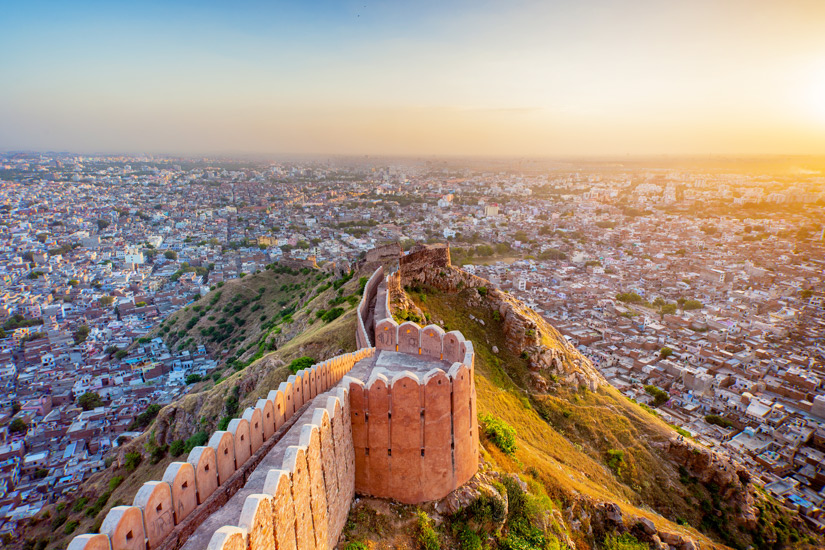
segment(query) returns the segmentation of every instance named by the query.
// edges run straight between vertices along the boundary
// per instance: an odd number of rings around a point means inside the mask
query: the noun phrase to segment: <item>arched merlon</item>
[[[213,433],[206,446],[193,448],[186,461],[173,463],[167,468],[163,481],[148,481],[136,494],[133,506],[114,507],[103,521],[100,534],[84,534],[75,536],[68,547],[73,550],[173,550],[180,547],[187,537],[206,516],[198,507],[205,505],[207,510],[219,509],[241,485],[236,474],[241,469],[246,477],[251,473],[252,433],[256,421],[267,443],[263,446],[267,452],[290,430],[303,430],[305,424],[295,424],[295,387],[299,398],[298,410],[303,403],[304,381],[307,385],[306,395],[328,393],[311,415],[313,425],[317,426],[317,445],[308,445],[309,450],[320,449],[320,460],[313,469],[305,456],[306,476],[322,471],[322,477],[314,480],[316,510],[310,509],[312,519],[327,518],[319,538],[315,531],[310,532],[312,542],[335,541],[343,529],[354,493],[355,472],[348,391],[334,387],[357,362],[374,354],[373,347],[338,356],[300,372],[256,402],[255,407],[244,410],[244,418],[230,420],[227,430]],[[210,549],[245,550],[257,539],[249,538],[260,530],[257,526],[252,531],[230,526],[216,531],[209,545]],[[294,512],[292,472],[288,472],[285,496],[281,477],[272,496],[274,509]],[[272,519],[273,533],[284,543],[278,548],[296,548],[294,520],[280,521],[285,512]],[[288,498],[289,507],[278,504]]]
[[[358,493],[392,499],[411,504],[440,499],[469,480],[478,469],[478,444],[474,381],[471,367],[456,361],[446,374],[442,369],[432,369],[421,379],[412,372],[397,373],[390,382],[382,373],[374,371],[366,384],[349,377],[352,438],[356,468],[355,489]]]

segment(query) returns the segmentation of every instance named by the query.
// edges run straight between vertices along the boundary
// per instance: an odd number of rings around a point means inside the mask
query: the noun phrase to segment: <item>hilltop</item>
[[[753,486],[748,473],[681,436],[652,410],[630,402],[605,382],[593,365],[537,314],[511,296],[450,265],[425,265],[405,271],[390,295],[393,316],[461,331],[474,345],[478,411],[483,431],[482,467],[474,480],[447,498],[418,509],[377,499],[362,498],[353,505],[345,532],[346,543],[364,542],[371,548],[453,548],[519,548],[608,547],[620,538],[632,547],[735,547],[777,548],[822,542],[806,531],[800,521]],[[287,378],[292,361],[305,357],[321,360],[355,348],[356,305],[374,265],[362,265],[346,278],[275,266],[221,286],[158,326],[154,332],[176,347],[202,344],[221,361],[214,377],[194,384],[190,393],[167,406],[146,413],[144,434],[120,448],[110,464],[81,487],[75,500],[51,508],[34,520],[18,540],[24,547],[64,548],[71,536],[62,527],[74,523],[76,532],[94,532],[111,506],[130,502],[143,481],[160,478],[167,465],[210,433]]]
[[[292,361],[308,357],[318,361],[355,349],[355,307],[363,289],[365,271],[353,272],[340,278],[315,269],[294,269],[273,263],[268,269],[221,285],[154,328],[151,335],[161,335],[170,346],[184,346],[192,349],[202,343],[220,362],[211,377],[193,384],[189,393],[165,406],[150,405],[137,421],[144,431],[140,436],[120,447],[108,458],[106,469],[92,476],[81,485],[74,500],[50,506],[33,519],[18,539],[8,543],[17,548],[65,548],[74,534],[95,531],[112,506],[131,503],[136,492],[145,481],[161,478],[169,462],[183,459],[192,447],[205,444],[207,436],[288,378]],[[232,322],[232,329],[218,329]]]
[[[623,533],[644,548],[670,544],[676,548],[710,547],[759,548],[812,547],[823,542],[807,529],[799,518],[752,484],[748,471],[695,443],[659,418],[655,410],[630,401],[604,381],[593,365],[537,314],[506,293],[488,287],[489,282],[452,267],[425,268],[405,273],[402,290],[393,297],[395,320],[412,319],[441,325],[446,330],[458,330],[474,343],[479,416],[487,432],[482,437],[484,462],[477,486],[496,485],[517,473],[533,506],[539,508],[529,520],[544,525],[544,542],[520,546],[509,535],[503,539],[505,548],[610,547]],[[368,540],[377,548],[416,547],[426,531],[411,511],[401,508],[387,509],[384,503],[367,501],[353,507],[356,520],[349,534],[353,540]],[[471,505],[463,511],[458,503],[466,494],[438,503],[427,511],[442,524],[437,530],[446,547],[465,546],[467,529],[490,540],[518,529],[511,516],[496,523]],[[513,443],[502,446],[503,434],[509,430]],[[514,497],[508,484],[504,500]]]

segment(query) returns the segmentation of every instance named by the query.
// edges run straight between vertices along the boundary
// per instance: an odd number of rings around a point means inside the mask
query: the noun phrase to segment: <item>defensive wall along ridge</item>
[[[329,359],[297,373],[230,423],[226,431],[215,431],[207,445],[193,449],[185,462],[171,462],[161,480],[146,482],[136,493],[132,505],[112,507],[97,533],[75,536],[68,550],[264,550],[324,550],[334,547],[343,529],[355,493],[415,503],[442,498],[474,476],[478,465],[478,435],[475,388],[473,381],[474,357],[472,345],[459,332],[407,322],[399,325],[389,317],[388,281],[379,267],[369,279],[357,311],[357,351]]]

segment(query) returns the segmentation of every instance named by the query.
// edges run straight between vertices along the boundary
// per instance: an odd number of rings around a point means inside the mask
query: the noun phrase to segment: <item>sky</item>
[[[399,155],[422,156],[531,156],[825,154],[825,1],[747,0],[434,1],[426,0],[387,2],[277,1],[53,2],[0,0],[0,150],[56,150],[82,153]]]

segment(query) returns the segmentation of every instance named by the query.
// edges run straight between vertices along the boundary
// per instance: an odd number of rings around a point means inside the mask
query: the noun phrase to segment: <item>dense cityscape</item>
[[[278,262],[299,262],[328,271],[345,269],[376,246],[397,242],[406,250],[416,243],[449,242],[453,263],[522,299],[589,357],[612,385],[699,442],[749,466],[768,492],[817,523],[825,495],[825,321],[823,296],[825,179],[817,174],[766,177],[728,171],[603,163],[534,165],[361,160],[278,162],[7,153],[0,158],[0,385],[0,533],[14,533],[17,524],[78,487],[91,474],[107,467],[107,453],[142,432],[141,412],[168,403],[187,392],[191,384],[223,371],[227,359],[190,342],[169,343],[149,335],[153,327],[209,290]],[[549,384],[536,369],[531,380],[538,391]]]

